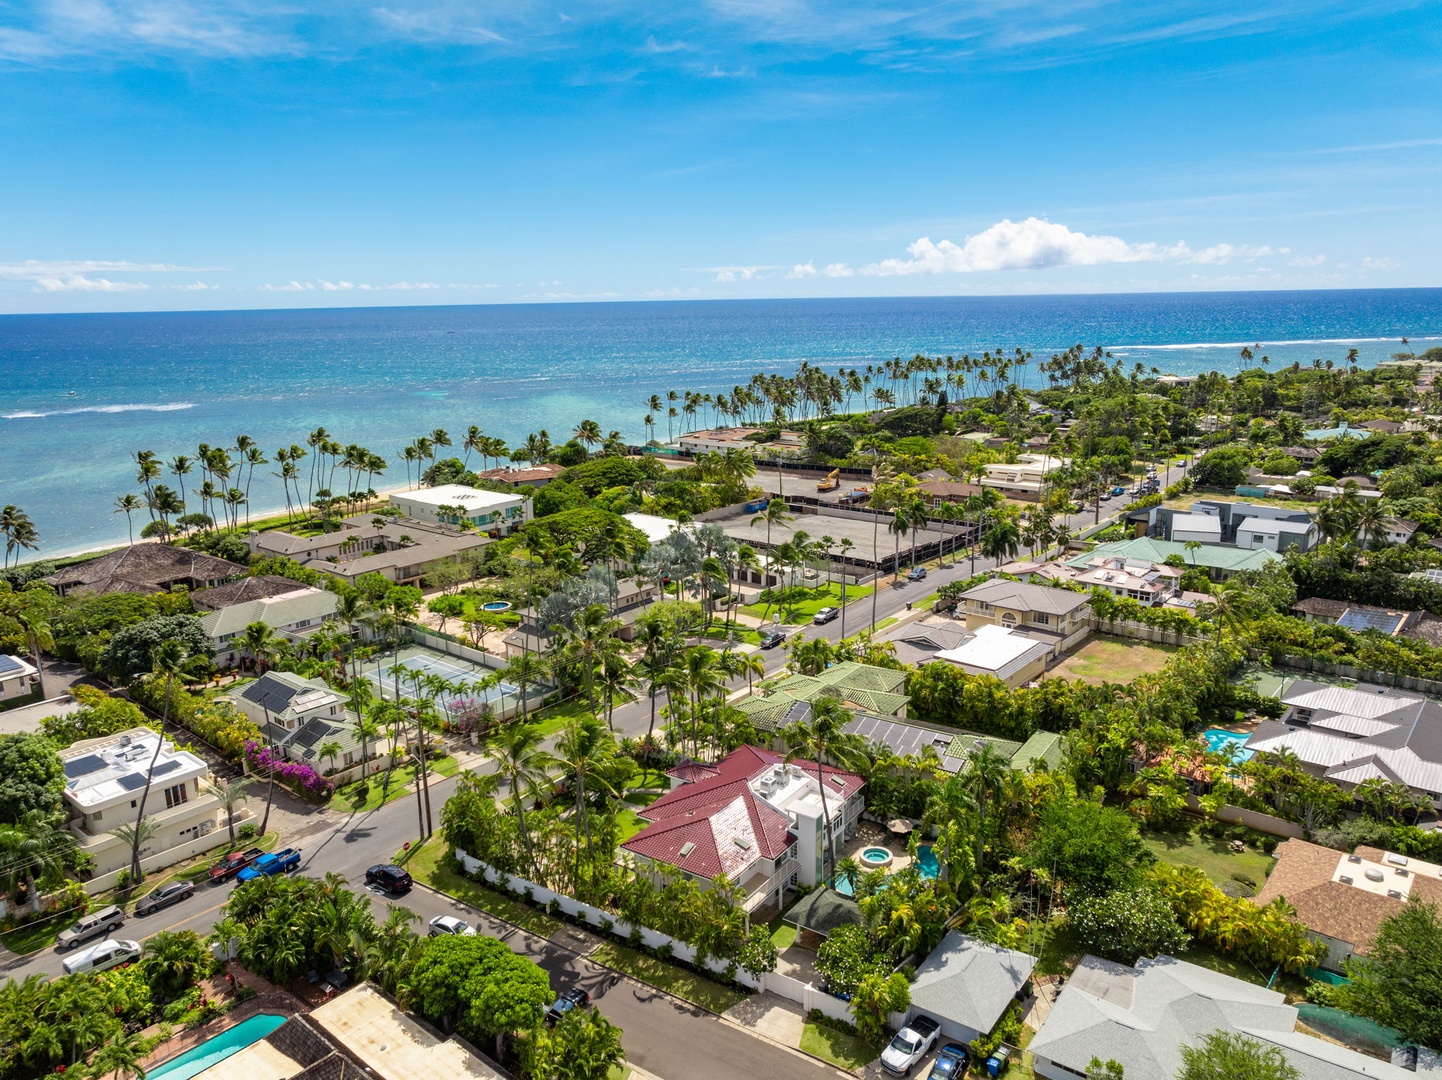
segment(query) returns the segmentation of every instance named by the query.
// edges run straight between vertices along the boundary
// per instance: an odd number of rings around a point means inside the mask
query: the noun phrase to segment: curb
[[[417,881],[413,887],[422,889],[511,928],[516,932],[566,951],[599,967],[613,972],[621,979],[646,988],[686,1007],[697,1009],[746,1034],[806,1060],[818,1063],[842,1077],[854,1077],[858,1075],[841,1069],[831,1062],[779,1041],[739,1023],[698,1003],[691,1001],[628,973],[595,960],[590,955],[567,945],[525,929],[504,918],[474,907],[463,900],[429,884]],[[662,1079],[628,1062],[628,1067],[645,1078]]]

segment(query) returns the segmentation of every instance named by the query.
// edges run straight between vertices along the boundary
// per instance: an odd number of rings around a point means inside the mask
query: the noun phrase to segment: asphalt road
[[[422,887],[400,901],[421,915],[420,926],[437,914],[456,914],[534,960],[549,972],[556,988],[577,983],[589,990],[599,1009],[624,1029],[627,1053],[634,1064],[667,1080],[752,1080],[759,1075],[830,1079],[844,1074],[743,1031],[706,1012],[582,957],[565,929],[549,941],[524,932]],[[415,798],[410,797],[362,814],[315,813],[314,820],[282,838],[282,845],[302,848],[302,873],[316,877],[338,872],[356,890],[365,889],[364,872],[368,866],[385,861],[419,835]],[[200,885],[193,897],[151,916],[130,918],[116,937],[144,940],[162,930],[192,930],[205,936],[220,917],[232,884]],[[995,566],[995,560],[961,558],[941,567],[933,566],[923,582],[882,582],[876,598],[876,620],[905,613],[906,605],[931,595],[942,585]],[[33,974],[60,975],[63,955],[51,949],[26,957],[0,954],[0,975],[19,980]],[[615,710],[613,720],[620,734],[644,734],[649,722],[649,702],[644,698]],[[870,623],[872,602],[869,596],[848,606],[845,631],[853,635]],[[456,782],[452,777],[431,784],[431,799],[435,823]],[[796,631],[805,637],[839,639],[843,628],[840,619],[823,626],[807,624]],[[780,670],[788,661],[784,649],[763,652],[768,675]],[[1069,518],[1066,523],[1076,531],[1092,524],[1092,511]],[[1123,502],[1103,503],[1104,518],[1126,509]],[[1171,469],[1162,471],[1162,486],[1175,482],[1183,473]],[[378,916],[384,917],[385,899],[372,892]]]

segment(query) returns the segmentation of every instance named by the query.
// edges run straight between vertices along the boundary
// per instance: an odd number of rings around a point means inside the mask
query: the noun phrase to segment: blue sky
[[[696,0],[683,4],[434,0],[333,4],[293,0],[0,0],[0,312],[26,312],[614,299],[1005,293],[1442,285],[1442,10],[1436,2],[999,0],[953,3]]]

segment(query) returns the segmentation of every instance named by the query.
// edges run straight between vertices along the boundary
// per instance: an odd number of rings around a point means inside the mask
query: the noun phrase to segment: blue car
[[[268,876],[293,872],[299,868],[301,860],[301,850],[288,848],[279,852],[263,855],[253,863],[241,870],[237,877],[238,881],[245,882]]]
[[[967,1050],[963,1046],[956,1044],[945,1044],[939,1052],[933,1064],[930,1075],[933,1080],[961,1080],[966,1071],[968,1058]]]

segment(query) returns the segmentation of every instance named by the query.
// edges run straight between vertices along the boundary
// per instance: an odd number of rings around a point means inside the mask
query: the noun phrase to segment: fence
[[[1251,653],[1253,659],[1268,660],[1274,665],[1308,672],[1324,674],[1433,695],[1442,696],[1442,682],[1435,680],[1388,671],[1363,669],[1353,665],[1310,657],[1253,649]]]
[[[141,859],[141,867],[144,872],[166,868],[192,857],[229,844],[230,840],[228,828],[222,826],[208,834],[189,842]],[[93,877],[83,883],[86,893],[93,896],[117,886],[121,874],[130,870],[128,865],[114,871]],[[236,814],[237,827],[242,821],[242,811]],[[247,820],[255,816],[248,811],[244,811]]]
[[[1229,823],[1242,825],[1248,828],[1280,837],[1301,839],[1305,838],[1305,832],[1300,825],[1266,813],[1225,804],[1219,807],[1215,816],[1218,820]],[[1186,795],[1185,800],[1189,809],[1198,814],[1205,814],[1198,797],[1191,795]]]
[[[1093,613],[1087,613],[1085,618],[1091,628],[1098,633],[1176,646],[1184,646],[1196,639],[1178,630],[1171,630],[1129,620],[1105,620]]]
[[[672,957],[723,978],[729,978],[741,985],[764,992],[772,992],[799,1003],[807,1010],[814,1008],[835,1019],[852,1022],[847,1003],[788,976],[775,972],[763,973],[758,979],[738,966],[732,975],[726,974],[733,963],[710,957],[700,964],[696,963],[696,949],[688,943],[647,927],[636,928],[626,920],[609,912],[514,875],[499,871],[458,848],[454,855],[468,873],[477,874],[488,884],[497,885],[512,893],[523,896],[529,893],[532,901],[548,905],[554,899],[561,910],[597,928],[609,926],[610,932],[623,938],[629,937],[634,928],[639,930],[641,943],[650,948],[670,947]]]

